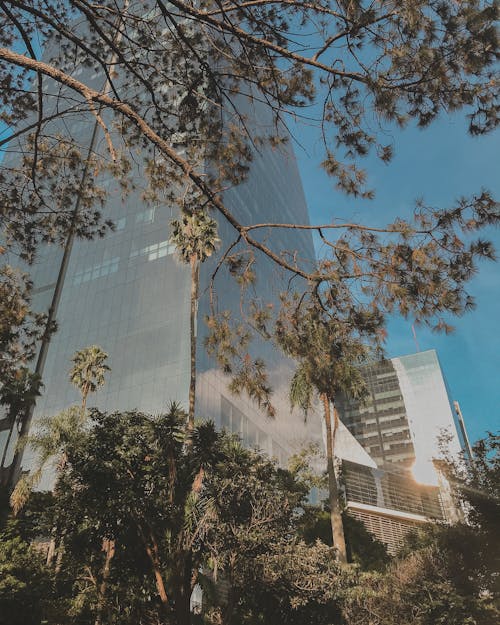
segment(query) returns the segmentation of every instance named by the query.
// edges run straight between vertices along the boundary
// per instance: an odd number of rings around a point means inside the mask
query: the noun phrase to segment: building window
[[[147,246],[139,250],[133,251],[130,256],[130,260],[141,257],[146,257],[148,261],[157,260],[155,259],[161,258],[174,253],[175,249],[175,245],[171,244],[168,239],[161,242]]]
[[[225,397],[221,395],[221,427],[227,431],[238,435],[241,439],[243,445],[250,448],[267,450],[269,442],[268,435],[249,419],[229,401]],[[275,445],[273,441],[273,451]]]
[[[135,219],[135,224],[148,224],[154,221],[155,212],[155,208],[153,207],[147,209],[136,214]]]
[[[114,257],[94,266],[78,272],[74,274],[72,281],[72,285],[78,285],[102,277],[115,273],[118,269],[120,257]]]

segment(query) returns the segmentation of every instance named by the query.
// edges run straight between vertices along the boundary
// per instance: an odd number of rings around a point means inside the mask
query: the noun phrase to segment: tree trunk
[[[55,573],[59,574],[62,564],[62,560],[64,553],[64,541],[65,531],[59,539],[59,525],[57,517],[56,522],[52,530],[52,535],[49,547],[46,564],[50,567],[52,566],[55,556],[56,558],[55,569]],[[68,462],[68,457],[66,451],[63,451],[61,457],[58,462],[57,469],[59,474],[63,473],[66,469]]]
[[[152,565],[155,578],[155,581],[159,597],[165,609],[168,607],[169,602],[160,568],[160,564],[157,551],[157,547],[155,543],[154,542],[152,546],[146,543],[146,551],[150,559]]]
[[[5,443],[4,449],[0,466],[2,468],[4,468],[7,455],[9,448],[12,435],[15,426],[16,418],[15,414],[9,414],[10,420],[10,424],[9,431],[7,439]]]
[[[95,621],[95,625],[102,625],[102,616],[105,604],[105,600],[108,578],[109,578],[111,561],[115,554],[115,540],[103,540],[103,549],[106,554],[103,572],[102,581],[99,588],[98,593],[97,612]]]
[[[64,531],[57,546],[56,544],[57,554],[56,562],[55,566],[54,571],[56,575],[60,572],[62,566],[62,562],[64,554],[64,541],[65,533]]]
[[[55,556],[56,550],[56,539],[54,535],[56,530],[53,527],[52,534],[52,535],[50,539],[49,546],[47,553],[46,562],[46,566],[50,568],[52,566],[53,560]]]
[[[84,386],[82,393],[82,407],[81,405],[82,418],[82,420],[85,414],[87,399],[90,389],[90,383],[86,383]]]
[[[192,568],[191,553],[185,549],[177,553],[176,558],[177,563],[175,588],[173,589],[175,601],[175,621],[176,625],[191,625],[191,597],[192,591],[191,586]]]
[[[203,467],[200,467],[193,481],[192,488],[191,486],[191,491],[194,495],[198,496],[201,491],[203,485],[203,481],[205,472]]]
[[[337,550],[338,556],[338,560],[342,563],[347,563],[346,547],[339,498],[339,492],[334,463],[334,453],[335,437],[338,425],[338,416],[334,408],[335,425],[332,430],[332,424],[329,398],[323,393],[321,397],[323,404],[326,433],[327,466],[330,514],[333,544]]]
[[[141,523],[136,518],[136,526],[146,551],[148,557],[152,566],[155,579],[156,586],[163,610],[166,614],[170,606],[170,601],[166,591],[161,569],[161,565],[159,557],[159,552],[158,545],[152,530],[148,527],[146,532]]]
[[[238,597],[234,588],[233,575],[234,564],[237,558],[233,553],[230,558],[229,570],[227,579],[225,580],[228,586],[227,604],[221,608],[221,625],[231,625],[233,618],[233,614],[238,601]]]
[[[196,324],[199,284],[199,263],[196,256],[192,256],[190,264],[191,268],[191,290],[190,313],[190,375],[189,398],[188,423],[188,429],[192,430],[194,426],[195,410],[196,386]]]

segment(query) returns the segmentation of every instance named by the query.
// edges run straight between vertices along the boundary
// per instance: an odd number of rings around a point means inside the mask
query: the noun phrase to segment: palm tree
[[[306,415],[312,404],[314,393],[318,394],[322,405],[326,436],[327,471],[331,527],[333,544],[336,548],[340,562],[346,562],[347,558],[335,464],[335,446],[339,420],[338,412],[335,406],[335,400],[340,393],[359,399],[366,395],[366,386],[357,365],[365,361],[378,345],[380,338],[378,332],[381,322],[380,318],[370,311],[362,310],[363,314],[357,314],[354,308],[347,308],[346,314],[341,316],[312,305],[301,310],[294,306],[288,310],[286,304],[282,309],[277,325],[276,341],[286,353],[296,359],[299,363],[291,382],[289,396],[291,405],[302,409]]]
[[[196,382],[196,319],[199,291],[199,277],[200,265],[216,251],[219,240],[217,236],[217,223],[205,212],[200,210],[192,213],[183,212],[181,219],[172,221],[172,230],[171,241],[176,247],[177,252],[182,261],[190,265],[191,273],[190,322],[190,378],[189,395],[188,426],[191,430],[194,425]]]
[[[347,553],[342,518],[342,512],[339,497],[339,491],[335,467],[335,448],[336,436],[339,424],[339,416],[331,395],[325,392],[320,392],[319,396],[323,409],[323,418],[325,422],[328,487],[331,527],[333,544],[337,550],[340,562],[347,562]],[[297,369],[292,379],[289,396],[292,408],[298,406],[306,413],[311,408],[314,392],[318,390],[314,385],[303,362]],[[331,408],[333,403],[333,426]]]
[[[15,515],[22,509],[27,502],[34,488],[40,483],[44,469],[48,462],[58,455],[60,459],[57,466],[58,471],[63,470],[66,463],[64,459],[65,449],[69,441],[77,441],[84,428],[84,422],[81,407],[73,406],[51,417],[43,417],[38,420],[36,431],[18,442],[21,447],[28,446],[36,455],[36,464],[33,470],[27,475],[23,475],[17,483],[11,495],[10,502]]]
[[[70,371],[70,381],[80,390],[82,397],[82,411],[85,411],[87,399],[89,392],[94,392],[99,388],[104,385],[106,372],[110,371],[110,367],[105,362],[109,355],[101,349],[98,345],[93,345],[76,352],[71,360],[74,364]]]
[[[70,378],[74,385],[80,390],[82,397],[82,403],[80,407],[73,406],[51,417],[43,417],[38,422],[38,426],[35,432],[19,440],[18,444],[21,449],[28,445],[35,453],[38,458],[34,469],[28,474],[21,477],[13,490],[10,500],[14,514],[18,513],[28,500],[32,491],[40,482],[46,465],[53,457],[60,457],[57,466],[58,471],[64,471],[67,461],[65,450],[69,442],[78,440],[86,425],[86,405],[88,394],[95,391],[105,383],[105,373],[111,369],[105,362],[108,356],[100,347],[95,345],[76,352],[72,359],[74,365],[70,373]]]

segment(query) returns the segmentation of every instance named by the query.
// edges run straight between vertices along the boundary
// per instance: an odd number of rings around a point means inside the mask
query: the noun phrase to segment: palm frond
[[[220,241],[217,235],[217,223],[204,210],[191,213],[183,213],[180,219],[171,221],[172,232],[170,240],[175,245],[178,255],[184,262],[189,263],[194,256],[197,261],[202,263],[215,252]]]
[[[19,440],[18,447],[23,449],[29,447],[36,457],[33,470],[27,475],[23,475],[16,485],[11,496],[11,506],[15,515],[25,506],[32,492],[40,482],[42,477],[44,468],[51,459],[64,456],[68,443],[77,441],[84,431],[85,423],[80,407],[73,406],[51,417],[43,417],[39,419],[33,433]]]
[[[299,407],[304,412],[304,416],[307,416],[312,404],[314,388],[310,380],[305,367],[301,365],[296,370],[290,383],[289,396],[290,403],[292,408]]]
[[[105,363],[109,355],[99,346],[93,345],[76,352],[72,358],[73,366],[70,371],[70,380],[82,393],[86,392],[94,392],[105,383],[105,375],[111,368]]]
[[[14,516],[16,516],[28,501],[34,488],[39,484],[43,472],[39,470],[29,474],[21,476],[10,496],[10,503]]]

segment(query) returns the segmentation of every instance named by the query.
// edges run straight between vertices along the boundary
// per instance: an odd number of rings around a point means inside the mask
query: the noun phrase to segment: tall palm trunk
[[[194,426],[196,389],[196,323],[199,286],[199,263],[196,255],[192,255],[190,260],[191,272],[191,290],[190,313],[190,374],[189,397],[188,424],[188,429],[192,430]]]
[[[46,567],[52,567],[53,562],[56,552],[56,544],[55,533],[56,529],[52,528],[50,540],[46,558]]]
[[[62,560],[64,553],[64,543],[65,531],[59,536],[59,521],[56,518],[56,523],[52,531],[52,535],[47,556],[47,566],[52,566],[54,557],[57,553],[55,568],[55,573],[59,574],[62,564]],[[58,471],[63,474],[68,464],[68,455],[64,450],[58,463]],[[82,406],[82,415],[86,409]]]
[[[334,463],[334,455],[335,439],[338,426],[338,415],[334,407],[334,427],[332,428],[331,412],[329,399],[325,393],[320,395],[323,404],[326,433],[327,462],[328,484],[329,496],[330,516],[333,544],[338,553],[338,558],[341,563],[347,563],[347,558],[346,547],[342,520],[338,486]]]
[[[86,411],[86,407],[88,395],[90,391],[90,382],[86,382],[82,390],[82,406],[81,404],[82,419],[84,416]]]
[[[7,455],[16,420],[16,413],[9,410],[9,421],[10,425],[7,439],[5,443],[2,457],[0,465],[1,468],[4,468]]]

